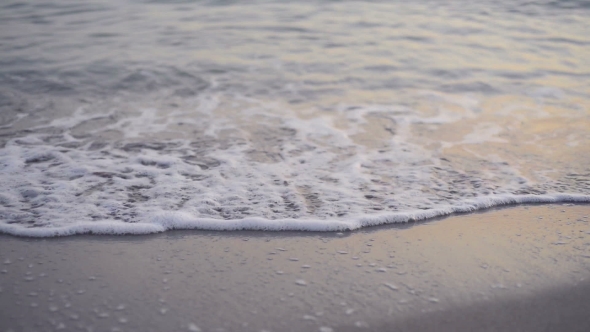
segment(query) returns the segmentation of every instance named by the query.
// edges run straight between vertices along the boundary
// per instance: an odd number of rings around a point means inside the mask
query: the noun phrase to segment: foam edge
[[[414,221],[422,221],[434,218],[453,214],[480,211],[499,206],[526,204],[573,203],[590,203],[590,195],[572,194],[521,195],[505,194],[466,200],[459,204],[446,207],[428,210],[417,210],[405,212],[387,213],[371,216],[350,217],[339,220],[287,219],[272,220],[258,217],[230,220],[225,220],[209,218],[196,218],[185,212],[166,211],[154,214],[149,222],[137,223],[127,223],[111,220],[81,223],[63,227],[31,228],[24,228],[11,224],[0,224],[0,233],[8,234],[21,237],[55,237],[88,234],[105,235],[140,235],[164,232],[168,230],[187,230],[236,231],[243,230],[266,231],[308,231],[321,232],[350,231],[366,227]]]

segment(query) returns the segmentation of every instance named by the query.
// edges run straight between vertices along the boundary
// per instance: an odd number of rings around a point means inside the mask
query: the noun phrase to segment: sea
[[[302,0],[298,1],[150,0],[31,0],[0,3],[0,233],[36,237],[82,234],[148,234],[174,229],[347,231],[377,225],[420,220],[511,204],[590,202],[590,0],[458,0],[370,1]]]

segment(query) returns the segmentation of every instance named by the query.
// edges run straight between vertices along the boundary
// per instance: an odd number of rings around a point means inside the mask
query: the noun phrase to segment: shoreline
[[[334,331],[378,331],[394,329],[413,331],[493,331],[510,330],[535,331],[544,330],[581,331],[590,327],[588,319],[583,313],[590,312],[590,286],[590,206],[584,205],[533,205],[497,208],[483,212],[452,216],[429,221],[373,227],[345,233],[306,232],[207,231],[181,230],[149,235],[125,236],[102,236],[84,235],[55,238],[28,238],[0,235],[0,330],[30,331],[91,329],[97,331],[160,331],[164,330],[205,331],[314,331],[329,327]]]
[[[82,222],[70,226],[54,227],[35,227],[25,228],[11,224],[0,224],[0,234],[6,234],[21,237],[43,238],[68,236],[89,234],[94,235],[140,235],[161,233],[173,230],[232,231],[263,231],[280,232],[289,231],[332,232],[353,231],[364,228],[406,223],[414,221],[427,221],[442,217],[450,217],[469,213],[490,211],[495,208],[544,204],[590,204],[590,196],[581,194],[566,194],[520,195],[506,194],[468,199],[457,205],[426,210],[415,210],[404,212],[390,212],[364,216],[348,217],[337,220],[291,219],[280,219],[272,220],[259,217],[253,217],[231,220],[204,218],[196,218],[184,212],[173,211],[160,213],[152,216],[150,222],[130,223],[112,220],[93,222]]]

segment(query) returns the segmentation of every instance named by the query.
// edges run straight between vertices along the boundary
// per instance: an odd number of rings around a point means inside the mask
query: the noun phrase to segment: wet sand
[[[590,205],[537,205],[512,207],[444,218],[428,222],[370,228],[348,233],[276,232],[225,232],[177,231],[145,236],[76,236],[64,238],[36,239],[0,235],[0,331],[261,331],[539,331],[589,331],[590,324]]]

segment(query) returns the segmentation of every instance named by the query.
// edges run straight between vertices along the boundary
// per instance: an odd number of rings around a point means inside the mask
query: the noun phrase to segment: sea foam
[[[421,210],[354,218],[354,217],[333,220],[305,219],[282,219],[272,220],[261,218],[247,218],[232,220],[225,220],[193,217],[189,214],[180,212],[162,212],[153,216],[149,222],[124,223],[117,220],[79,223],[65,226],[38,228],[25,228],[8,224],[0,224],[0,232],[18,236],[33,237],[51,237],[81,234],[118,235],[133,234],[147,234],[163,232],[169,230],[183,230],[191,229],[225,231],[248,230],[271,231],[351,231],[364,227],[424,220],[456,213],[474,212],[498,206],[531,203],[590,203],[590,195],[557,194],[553,195],[504,195],[487,197],[482,199],[466,201],[459,205],[425,211]]]
[[[363,227],[420,220],[457,213],[477,211],[500,205],[532,203],[590,202],[590,192],[582,164],[580,172],[558,163],[548,155],[529,160],[524,157],[516,163],[507,158],[520,152],[512,149],[504,129],[496,123],[482,120],[459,139],[438,142],[417,132],[415,128],[449,126],[463,131],[460,122],[477,117],[476,112],[461,114],[443,110],[427,116],[407,106],[387,105],[337,106],[330,112],[315,111],[307,116],[270,103],[252,102],[246,107],[240,104],[227,115],[216,113],[222,107],[213,95],[189,107],[168,111],[144,108],[123,112],[116,110],[99,115],[94,111],[79,109],[68,117],[60,118],[9,139],[0,153],[0,232],[16,235],[41,237],[80,234],[146,234],[178,229],[281,231],[285,230],[330,231],[354,230]],[[486,149],[497,152],[483,156],[480,150]],[[455,146],[469,152],[455,153]]]

